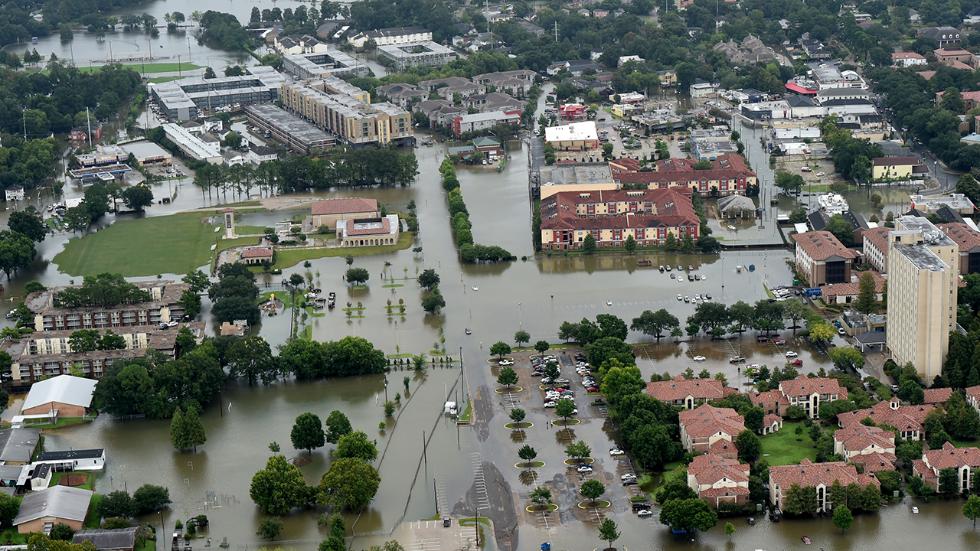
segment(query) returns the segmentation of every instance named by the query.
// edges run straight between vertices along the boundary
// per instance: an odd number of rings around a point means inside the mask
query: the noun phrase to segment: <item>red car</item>
[[[803,362],[800,358],[796,358],[788,362],[790,366],[791,365],[795,367],[803,366]]]
[[[586,388],[587,392],[592,393],[597,393],[600,391],[598,387],[594,386],[591,386]]]

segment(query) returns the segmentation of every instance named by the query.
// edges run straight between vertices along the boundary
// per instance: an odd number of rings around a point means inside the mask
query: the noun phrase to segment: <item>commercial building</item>
[[[925,218],[906,215],[895,219],[895,230],[888,235],[888,289],[887,306],[888,318],[887,345],[895,361],[901,366],[910,361],[924,380],[931,380],[940,373],[948,350],[950,332],[955,326],[955,320],[960,259],[957,244]]]
[[[639,247],[661,245],[671,238],[679,242],[685,239],[697,240],[699,236],[700,221],[694,209],[689,195],[678,190],[657,189],[653,190],[627,190],[584,192],[562,192],[551,195],[541,203],[541,243],[543,248],[564,250],[580,248],[589,234],[599,247],[622,247],[631,236]]]
[[[379,216],[377,199],[354,197],[351,198],[339,198],[316,201],[311,207],[311,219],[314,230],[321,227],[334,228],[339,220],[362,219],[375,218]]]
[[[586,151],[599,149],[600,145],[597,128],[594,121],[584,121],[561,126],[547,127],[545,131],[545,143],[558,151]]]
[[[822,90],[844,88],[856,88],[864,90],[868,88],[868,86],[864,79],[856,72],[852,70],[841,70],[837,64],[832,62],[826,62],[822,63],[814,63],[808,64],[818,91]]]
[[[271,265],[274,260],[275,252],[272,247],[264,246],[254,246],[243,249],[239,257],[241,262],[247,265]]]
[[[282,71],[300,80],[348,76],[352,75],[363,76],[368,74],[369,68],[365,65],[360,63],[347,53],[333,47],[324,45],[321,51],[283,56],[282,61]]]
[[[858,257],[858,253],[846,247],[830,231],[812,231],[808,232],[792,234],[792,238],[796,243],[795,263],[798,271],[807,281],[810,286],[815,287],[833,283],[842,283],[851,281],[851,270],[853,261]]]
[[[305,155],[320,153],[336,145],[336,137],[328,134],[307,121],[272,104],[246,106],[245,111],[249,124],[285,146],[292,151]]]
[[[25,305],[34,315],[34,327],[36,332],[58,330],[69,330],[134,326],[139,325],[157,325],[163,322],[177,321],[184,316],[184,308],[180,300],[182,293],[189,289],[188,285],[167,280],[135,282],[135,285],[149,293],[150,298],[148,302],[74,308],[64,307],[58,304],[56,298],[59,293],[69,287],[56,287],[29,294],[25,300]]]
[[[959,262],[958,269],[960,275],[970,274],[980,272],[980,233],[965,223],[955,223],[938,224],[938,228],[957,244],[959,255]]]
[[[623,186],[642,184],[651,189],[663,189],[679,187],[687,188],[703,195],[716,195],[745,194],[750,187],[755,188],[758,184],[757,176],[746,164],[743,158],[736,154],[723,154],[711,162],[711,168],[702,170],[695,169],[696,161],[692,159],[662,159],[653,164],[653,170],[639,170],[639,166],[617,161],[613,165],[615,179]]]
[[[770,466],[769,479],[770,502],[778,509],[784,509],[784,498],[793,485],[802,488],[815,488],[817,497],[817,513],[828,512],[835,506],[830,500],[830,489],[835,483],[845,487],[853,483],[863,487],[871,486],[880,487],[878,480],[869,474],[859,474],[854,466],[841,461],[813,463],[808,459],[804,459],[797,465]]]
[[[655,381],[647,383],[646,394],[662,402],[690,410],[698,405],[723,398],[728,395],[737,393],[736,389],[724,386],[721,381],[714,379],[687,379],[681,374],[672,379],[664,381]]]
[[[223,163],[224,159],[221,153],[220,143],[206,141],[177,123],[167,123],[162,125],[166,138],[171,142],[184,154],[193,160],[205,162],[212,164],[219,164]]]
[[[709,453],[695,456],[688,466],[687,473],[687,484],[703,500],[713,507],[718,508],[729,506],[742,506],[748,504],[750,496],[749,485],[749,479],[750,469],[748,464],[741,464],[736,459],[724,457]]]
[[[916,167],[922,164],[918,157],[902,156],[892,156],[890,157],[880,157],[872,160],[872,180],[877,182],[886,181],[906,181],[911,179],[916,171]]]
[[[381,217],[371,218],[359,218],[336,221],[336,237],[338,242],[341,247],[380,246],[397,244],[400,231],[400,223],[397,215],[392,214]]]
[[[892,52],[891,57],[893,66],[898,67],[910,67],[920,65],[927,65],[927,61],[925,57],[915,52],[905,51],[898,52]]]
[[[943,470],[950,469],[955,470],[956,474],[958,493],[966,493],[973,489],[977,483],[974,479],[976,469],[980,468],[980,449],[973,447],[956,448],[951,442],[946,442],[941,449],[930,450],[923,452],[922,458],[913,462],[913,475],[920,477],[926,485],[937,492],[940,490],[940,475]]]
[[[613,178],[613,173],[609,165],[589,165],[554,165],[541,168],[539,180],[540,184],[540,198],[543,200],[557,193],[564,192],[576,192],[609,191],[620,188]]]
[[[731,141],[730,132],[725,129],[716,129],[697,129],[691,130],[689,142],[692,155],[699,160],[707,160],[712,161],[717,160],[720,156],[737,153],[737,146]]]
[[[847,399],[848,394],[846,388],[840,385],[837,379],[822,377],[809,377],[801,375],[796,378],[779,382],[778,389],[790,406],[798,406],[802,408],[809,418],[819,419],[819,410],[822,403],[838,400]]]
[[[933,51],[937,61],[939,64],[949,66],[957,69],[968,70],[972,70],[974,63],[974,54],[962,48],[940,48]]]
[[[493,111],[478,113],[470,113],[458,116],[453,119],[453,129],[454,135],[458,137],[467,134],[492,130],[494,128],[501,125],[516,126],[520,124],[521,116],[521,110],[507,112],[503,111]]]
[[[58,375],[33,384],[25,399],[21,411],[21,415],[33,415],[54,412],[61,417],[82,417],[87,413],[91,403],[96,384],[96,380],[69,375]]]
[[[65,524],[74,531],[81,530],[94,492],[85,489],[61,485],[57,485],[39,491],[26,494],[22,499],[19,511],[13,523],[19,534],[49,532],[55,524]]]
[[[453,50],[432,41],[425,41],[416,43],[384,45],[377,48],[379,58],[383,64],[402,70],[414,67],[432,66],[439,67],[457,58],[457,54]]]
[[[737,452],[732,444],[740,433],[745,430],[744,418],[731,408],[718,408],[706,403],[696,408],[682,411],[679,415],[680,438],[685,450],[692,453],[711,453],[717,444],[727,444],[729,452]]]
[[[117,146],[126,153],[127,158],[132,154],[139,166],[158,165],[168,166],[172,164],[172,156],[169,152],[153,142],[145,140],[139,140],[131,142],[122,143]]]
[[[398,143],[413,140],[412,118],[410,113],[387,102],[370,104],[365,92],[354,86],[356,96],[341,91],[334,79],[315,81],[303,84],[295,83],[284,83],[280,90],[280,100],[286,110],[295,113],[319,127],[338,136],[343,141],[353,145]]]
[[[284,80],[283,76],[270,67],[259,66],[248,68],[251,74],[234,77],[219,77],[211,79],[187,78],[166,83],[150,85],[151,95],[168,119],[178,121],[191,120],[216,111],[220,108],[238,108],[257,103],[267,103],[276,100],[279,87]]]
[[[915,210],[922,214],[928,214],[936,212],[941,208],[946,207],[959,214],[968,216],[974,214],[975,210],[975,206],[972,202],[966,195],[958,193],[952,193],[940,196],[927,196],[919,194],[914,194],[910,196],[910,208]]]

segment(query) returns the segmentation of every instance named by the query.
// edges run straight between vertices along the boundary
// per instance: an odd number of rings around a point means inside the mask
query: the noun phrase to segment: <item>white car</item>
[[[507,359],[503,359],[498,362],[498,365],[503,366],[510,366],[514,365],[514,361]]]
[[[682,301],[683,300],[683,296],[679,294],[676,297],[676,298],[678,301]]]
[[[544,407],[547,408],[554,408],[557,406],[557,402],[553,400],[544,403]]]
[[[170,321],[168,322],[167,323],[167,327],[174,327],[178,326],[178,322],[176,321]]]
[[[652,511],[647,509],[644,509],[639,511],[638,510],[637,514],[639,517],[644,518],[653,516],[653,512]]]
[[[609,451],[610,456],[618,456],[623,455],[626,453],[624,451],[618,448],[611,448]]]
[[[794,358],[798,357],[798,353],[794,351],[788,351],[785,353],[785,357],[788,358]]]
[[[622,475],[621,476],[621,481],[634,480],[638,477],[633,473],[627,473]]]
[[[698,356],[694,356],[692,359],[697,362],[701,362],[706,361],[706,357],[699,355]]]
[[[581,465],[575,470],[579,473],[585,474],[586,473],[592,473],[594,469],[590,466],[586,465]]]

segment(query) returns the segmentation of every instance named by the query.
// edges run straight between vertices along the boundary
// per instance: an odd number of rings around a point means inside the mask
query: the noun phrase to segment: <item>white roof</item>
[[[545,142],[566,141],[598,140],[598,134],[596,125],[594,121],[584,121],[561,126],[549,127],[545,129]]]
[[[97,381],[90,379],[68,375],[59,375],[33,384],[24,402],[22,409],[28,409],[53,402],[57,402],[89,408],[93,394]]]

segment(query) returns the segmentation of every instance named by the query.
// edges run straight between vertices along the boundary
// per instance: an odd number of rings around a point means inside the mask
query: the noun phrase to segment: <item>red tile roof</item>
[[[802,248],[807,255],[814,261],[823,261],[833,257],[839,257],[845,259],[853,259],[858,257],[858,253],[855,251],[846,247],[830,231],[808,231],[810,232],[798,233],[792,235],[793,240],[797,243],[797,247]]]
[[[269,258],[273,256],[273,249],[270,247],[249,247],[244,249],[240,256],[243,258]]]
[[[843,444],[845,450],[852,452],[857,452],[872,447],[884,450],[895,448],[894,437],[894,433],[874,426],[866,426],[860,423],[855,423],[839,430],[834,433],[834,440]]]
[[[840,385],[837,379],[820,377],[808,377],[800,374],[797,378],[780,382],[779,389],[788,397],[792,397],[809,396],[813,394],[834,394],[838,396],[838,399],[845,399],[848,397],[846,388]]]
[[[778,407],[784,408],[789,406],[789,402],[783,394],[778,389],[773,389],[762,393],[756,392],[751,392],[748,396],[753,405],[761,407],[767,411],[776,411]]]
[[[723,479],[727,479],[736,483],[748,483],[750,469],[748,464],[741,464],[736,460],[709,453],[696,456],[688,466],[688,474],[695,477],[698,484],[713,484]]]
[[[858,474],[853,465],[842,462],[813,463],[805,458],[799,465],[792,465],[774,466],[770,467],[770,484],[778,485],[784,494],[793,484],[802,487],[815,487],[821,485],[829,487],[838,482],[844,486],[852,483],[856,483],[862,486],[873,485],[880,488],[878,480],[866,474]]]
[[[312,215],[327,215],[353,213],[374,212],[378,211],[378,204],[376,199],[353,197],[355,198],[341,198],[322,200],[314,202],[311,208]]]
[[[614,170],[614,178],[621,183],[642,184],[648,185],[653,183],[687,185],[693,182],[717,180],[733,180],[756,177],[756,173],[751,170],[740,155],[734,154],[725,154],[719,156],[715,161],[711,161],[712,168],[704,170],[695,170],[696,159],[683,158],[658,160],[653,166],[653,170],[643,171],[631,171],[626,167],[631,163],[614,162],[620,166],[611,166]]]
[[[764,416],[763,427],[771,427],[775,423],[782,423],[782,417],[776,414],[767,414]]]
[[[920,54],[913,52],[902,51],[900,52],[894,52],[890,55],[893,61],[903,59],[926,59]]]
[[[968,399],[972,398],[972,399],[978,403],[980,403],[980,385],[968,387],[964,390]]]
[[[679,423],[691,438],[706,438],[719,432],[724,432],[734,439],[745,429],[744,418],[731,408],[718,408],[708,404],[704,404],[694,409],[683,411],[679,414]]]
[[[715,379],[685,379],[682,375],[670,380],[651,382],[647,384],[646,392],[652,397],[665,402],[679,401],[691,396],[697,400],[711,400],[723,398],[726,394],[723,383]]]
[[[896,455],[889,453],[870,453],[872,454],[857,455],[850,458],[849,461],[853,464],[862,465],[864,474],[873,474],[883,471],[891,471],[895,470]]]
[[[858,296],[860,288],[860,281],[853,281],[853,282],[829,284],[821,288],[821,295],[826,298],[841,296]],[[870,273],[875,283],[875,293],[883,293],[885,288],[885,280],[877,271],[871,270],[865,273]]]
[[[963,222],[939,224],[936,226],[943,231],[948,236],[957,243],[960,253],[969,252],[980,247],[980,234]]]
[[[869,417],[878,425],[886,424],[901,431],[922,431],[926,416],[935,408],[931,405],[906,405],[900,406],[896,409],[892,408],[891,402],[880,402],[872,407],[838,414],[838,421],[842,427],[847,427],[855,423],[859,424],[864,418]]]
[[[646,190],[618,190],[583,192],[574,191],[557,193],[544,200],[541,205],[541,229],[564,230],[647,228],[694,226],[699,226],[700,221],[693,207],[689,191],[674,189],[648,189]],[[637,203],[637,211],[628,213],[588,216],[580,216],[577,211],[578,205],[618,203],[620,202]],[[647,208],[646,204],[650,205],[649,210],[639,210]]]
[[[941,449],[931,450],[923,452],[923,460],[927,466],[935,470],[940,470],[948,468],[956,468],[967,465],[973,468],[980,467],[980,448],[972,447],[957,448],[953,444],[946,442]]]
[[[378,220],[376,224],[365,225],[363,220],[350,219],[346,220],[346,235],[351,236],[378,235],[388,235],[391,231],[391,224],[387,217]]]
[[[924,404],[941,405],[946,403],[950,398],[953,391],[949,388],[933,388],[933,389],[924,389]]]
[[[872,228],[862,231],[862,237],[865,243],[870,242],[887,257],[888,250],[887,241],[887,236],[893,230],[890,228],[882,226],[883,227]]]

